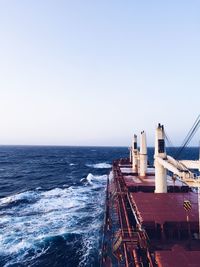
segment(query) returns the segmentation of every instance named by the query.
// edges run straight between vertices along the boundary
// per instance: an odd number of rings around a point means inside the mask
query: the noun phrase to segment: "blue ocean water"
[[[129,153],[128,148],[116,147],[46,147],[0,146],[0,266],[8,267],[15,267],[36,266],[40,267],[49,266],[66,266],[70,267],[83,266],[99,266],[99,257],[102,238],[102,229],[104,216],[105,202],[105,191],[107,178],[113,159],[128,157]],[[186,148],[183,158],[198,159],[198,148]],[[153,148],[148,148],[149,163],[153,164]],[[175,149],[170,148],[169,151],[172,156],[175,152]]]

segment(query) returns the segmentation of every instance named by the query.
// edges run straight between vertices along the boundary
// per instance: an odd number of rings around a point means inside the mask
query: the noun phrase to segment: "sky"
[[[166,1],[146,0],[139,1],[133,0],[122,1],[118,0],[53,0],[0,0],[0,144],[5,145],[11,144],[22,145],[68,145],[129,146],[134,133],[139,134],[141,130],[147,131],[147,140],[149,147],[154,144],[155,128],[158,122],[163,124],[174,145],[180,145],[199,113],[200,85],[200,1],[170,0]],[[191,145],[197,145],[200,138],[199,131]]]

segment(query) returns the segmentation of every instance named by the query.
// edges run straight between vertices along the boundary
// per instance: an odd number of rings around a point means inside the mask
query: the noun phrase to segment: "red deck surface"
[[[142,186],[155,186],[155,176],[150,173],[148,176],[148,173],[145,177],[141,177],[136,175],[123,175],[125,183],[127,187]],[[169,185],[167,186],[183,186],[183,183],[177,180],[175,183],[175,185],[171,178],[168,178],[167,184]]]
[[[158,267],[199,267],[200,265],[200,252],[198,251],[188,251],[178,246],[173,246],[175,247],[171,250],[173,251],[157,251],[155,252],[156,260]]]
[[[138,176],[134,176],[128,175],[126,176],[124,176],[124,180],[127,187],[136,186],[154,186],[155,184],[155,180],[154,176],[146,176],[142,178]]]
[[[131,166],[127,160],[123,161],[114,161],[113,168],[114,179],[109,186],[109,191],[107,197],[107,208],[105,228],[107,232],[106,241],[110,245],[105,247],[104,255],[111,255],[104,257],[103,266],[110,266],[117,262],[116,253],[117,249],[113,254],[113,247],[117,242],[113,243],[112,236],[116,236],[116,229],[120,229],[123,242],[120,243],[118,248],[124,262],[122,263],[118,261],[118,266],[133,266],[170,267],[195,267],[200,266],[200,244],[197,238],[199,227],[198,198],[197,194],[190,192],[188,187],[183,185],[181,181],[176,181],[175,186],[171,178],[168,182],[168,191],[174,193],[168,193],[158,194],[154,193],[155,179],[152,168],[149,168],[149,172],[146,177],[140,177],[132,171]],[[193,209],[189,212],[190,223],[187,222],[187,214],[183,206],[184,200],[190,200]]]
[[[191,222],[198,222],[198,201],[197,194],[190,192],[185,194],[183,193],[169,193],[165,194],[145,193],[140,192],[138,193],[131,193],[131,200],[135,202],[138,212],[140,215],[143,222],[154,222],[162,224],[166,222],[186,222],[186,212],[183,207],[184,200],[190,200],[192,207],[191,211],[189,213],[189,217]]]

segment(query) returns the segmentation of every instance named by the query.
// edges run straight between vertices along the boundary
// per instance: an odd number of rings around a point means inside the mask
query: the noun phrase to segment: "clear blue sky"
[[[200,1],[188,1],[180,0],[159,1],[83,0],[62,0],[23,0],[0,0],[0,144],[87,145],[129,145],[133,133],[138,133],[143,129],[147,131],[148,145],[153,145],[154,139],[154,131],[157,121],[165,124],[168,133],[175,144],[180,144],[199,113],[200,107]]]

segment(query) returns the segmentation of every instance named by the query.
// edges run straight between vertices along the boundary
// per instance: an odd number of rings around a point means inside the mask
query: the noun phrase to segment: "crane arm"
[[[179,168],[175,165],[171,163],[173,162],[168,161],[168,159],[162,159],[162,158],[157,156],[156,158],[155,156],[155,160],[160,164],[166,169],[172,172],[178,176],[183,179],[188,178],[192,177],[191,176],[191,173],[187,170],[183,170],[177,169]]]
[[[199,169],[200,171],[200,160],[180,160],[182,161],[178,161],[181,163],[189,169]]]
[[[183,169],[179,169],[179,162],[178,162],[171,157],[167,156],[166,160],[158,156],[155,157],[155,158],[155,162],[156,161],[166,169],[170,171],[179,177],[181,181],[188,185],[190,187],[200,187],[200,177],[195,177],[194,179],[194,174],[191,172],[185,167],[181,165],[181,168],[185,168]]]

